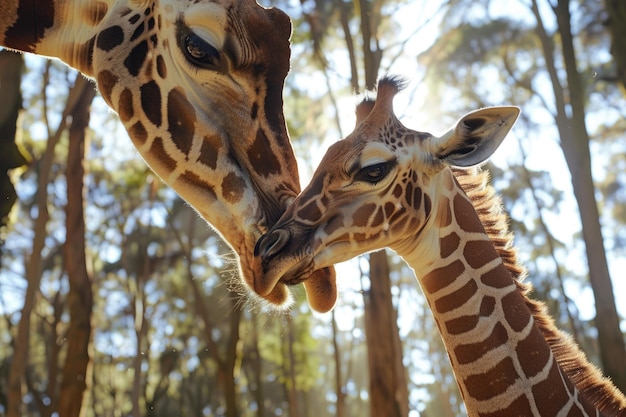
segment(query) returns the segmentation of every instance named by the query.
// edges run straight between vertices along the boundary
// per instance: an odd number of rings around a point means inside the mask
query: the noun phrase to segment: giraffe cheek
[[[367,226],[370,222],[370,218],[374,213],[377,207],[375,203],[369,203],[371,204],[366,204],[358,208],[355,212],[353,216],[353,225],[357,227],[363,227]]]
[[[309,221],[309,222],[318,221],[322,215],[322,213],[317,204],[316,200],[312,200],[312,201],[305,205],[300,209],[298,211],[296,216],[301,219]]]
[[[107,70],[103,70],[97,74],[96,78],[98,87],[101,94],[104,99],[108,104],[112,106],[111,95],[114,87],[118,83],[119,79],[116,75],[111,72]]]

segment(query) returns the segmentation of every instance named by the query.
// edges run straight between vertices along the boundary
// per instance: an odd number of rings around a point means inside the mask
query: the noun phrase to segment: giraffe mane
[[[596,366],[590,363],[584,354],[570,336],[557,328],[553,318],[549,315],[545,303],[530,298],[529,294],[532,290],[532,284],[523,281],[527,274],[526,268],[519,262],[516,249],[513,244],[513,234],[509,231],[507,215],[503,209],[502,198],[495,193],[494,189],[489,183],[490,177],[489,172],[477,167],[467,169],[453,168],[454,175],[462,188],[470,199],[491,241],[514,279],[518,290],[523,297],[537,324],[546,339],[561,370],[568,377],[585,399],[603,412],[615,415],[626,410],[626,398]]]

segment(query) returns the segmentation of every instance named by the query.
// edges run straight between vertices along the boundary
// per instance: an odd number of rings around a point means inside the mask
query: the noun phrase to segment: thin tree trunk
[[[139,257],[144,260],[144,265],[140,268],[136,278],[137,279],[134,298],[133,300],[134,326],[136,342],[132,368],[133,368],[133,377],[131,389],[131,402],[132,406],[131,415],[134,417],[142,417],[142,398],[145,399],[144,390],[142,385],[143,377],[142,365],[145,358],[145,352],[149,351],[144,344],[147,336],[148,326],[148,322],[145,315],[146,303],[146,295],[144,290],[145,284],[149,278],[148,256],[145,252],[145,247],[140,248],[144,251]]]
[[[22,99],[20,89],[21,76],[24,64],[22,55],[6,50],[0,50],[0,96],[4,102],[0,109],[0,197],[0,228],[5,226],[12,207],[17,199],[16,192],[8,173],[9,170],[25,165],[27,161],[16,144],[17,119],[22,106]],[[2,255],[4,240],[0,235],[0,267],[2,264]]]
[[[7,417],[21,417],[23,380],[28,360],[30,324],[31,313],[35,304],[35,298],[38,291],[42,273],[42,252],[47,234],[46,226],[49,218],[49,213],[47,205],[48,196],[47,187],[54,158],[54,150],[65,128],[67,116],[73,111],[76,104],[84,89],[94,87],[83,77],[77,77],[75,85],[71,88],[66,106],[55,134],[50,136],[39,164],[39,174],[36,199],[38,214],[34,226],[33,250],[25,265],[27,284],[23,307],[20,316],[9,376],[7,395]]]
[[[225,357],[221,354],[218,345],[212,338],[211,331],[215,326],[210,318],[210,314],[205,304],[204,296],[197,282],[194,278],[191,269],[191,256],[189,250],[187,258],[187,271],[186,276],[193,293],[196,313],[202,321],[204,325],[204,333],[208,351],[210,355],[216,363],[218,368],[218,381],[223,392],[226,404],[226,417],[238,417],[236,377],[239,371],[239,366],[241,358],[240,345],[240,332],[239,328],[242,314],[241,306],[234,300],[230,300],[234,303],[229,317],[230,329],[226,348]],[[183,244],[182,239],[177,237],[182,246]]]
[[[623,93],[626,95],[626,3],[622,0],[605,0],[608,17],[606,24],[611,34],[612,40],[610,51],[616,63],[617,75],[617,81],[621,84]]]
[[[236,299],[231,298],[232,306],[232,310],[229,316],[230,329],[226,346],[225,358],[222,363],[222,372],[224,376],[223,381],[223,389],[225,394],[226,406],[226,417],[238,417],[239,413],[237,405],[237,391],[236,380],[238,376],[240,367],[239,366],[241,357],[240,346],[240,336],[241,306]]]
[[[265,417],[266,414],[265,409],[265,399],[263,389],[263,382],[264,380],[262,372],[262,359],[259,348],[259,336],[258,329],[259,325],[258,318],[258,313],[252,311],[252,352],[251,356],[253,364],[254,374],[254,379],[256,387],[254,393],[254,397],[257,404],[257,410],[256,417]]]
[[[76,105],[71,113],[72,121],[69,131],[68,155],[66,172],[67,188],[65,260],[65,267],[69,282],[68,304],[70,320],[67,336],[68,342],[59,398],[59,417],[80,417],[84,395],[89,392],[87,384],[91,382],[89,349],[91,341],[91,322],[93,303],[92,280],[87,270],[86,255],[84,209],[83,191],[85,144],[85,134],[89,124],[89,116],[90,105],[95,95],[95,87],[87,85],[83,91]]]
[[[566,102],[564,90],[558,78],[554,61],[554,46],[545,29],[535,0],[533,0],[532,9],[538,23],[537,32],[542,44],[547,67],[554,89],[557,113],[555,119],[561,140],[560,142],[570,172],[575,197],[578,203],[589,270],[590,283],[593,290],[596,309],[596,325],[602,365],[604,371],[622,391],[626,391],[626,348],[620,326],[604,246],[592,175],[589,139],[585,123],[584,94],[583,88],[577,68],[570,23],[569,0],[560,0],[554,10],[557,20],[566,72],[569,101]],[[566,111],[567,104],[571,109],[571,115]]]
[[[344,407],[345,409],[345,394],[343,382],[341,353],[339,348],[337,324],[335,317],[335,311],[333,308],[331,320],[333,333],[332,343],[333,341],[333,347],[335,366],[335,391],[337,399],[336,402],[336,417],[345,417]]]
[[[285,319],[287,323],[287,331],[288,337],[285,343],[287,352],[286,352],[285,370],[290,382],[286,383],[287,392],[287,396],[289,411],[289,417],[299,417],[299,404],[297,392],[295,370],[296,362],[293,347],[295,342],[293,322],[293,319],[289,314]]]
[[[363,54],[365,74],[365,79],[366,89],[371,90],[375,88],[382,56],[382,52],[378,49],[372,49],[372,42],[375,40],[371,23],[370,8],[370,2],[366,0],[358,0],[358,6],[360,11]]]
[[[545,236],[550,258],[554,263],[556,279],[559,285],[559,289],[564,302],[563,308],[567,316],[571,334],[577,344],[581,345],[581,340],[575,318],[572,312],[572,301],[566,294],[564,279],[559,261],[557,257],[555,243],[555,238],[550,231],[547,224],[544,219],[541,202],[526,165],[527,156],[522,143],[518,141],[520,154],[522,158],[522,165],[521,169],[523,174],[521,179],[530,192],[537,214],[538,225],[542,232]]]
[[[370,380],[370,402],[371,416],[402,417],[408,417],[408,395],[407,380],[402,362],[403,355],[397,322],[397,316],[392,302],[391,285],[387,255],[385,251],[380,251],[370,254],[370,291],[364,295],[365,307],[365,330],[368,348],[368,357]]]
[[[350,29],[349,16],[349,12],[351,4],[342,0],[336,0],[336,5],[339,9],[340,13],[340,21],[343,30],[349,57],[351,77],[350,75],[351,86],[354,93],[358,92],[360,83],[358,74],[357,61],[355,53],[355,46]]]

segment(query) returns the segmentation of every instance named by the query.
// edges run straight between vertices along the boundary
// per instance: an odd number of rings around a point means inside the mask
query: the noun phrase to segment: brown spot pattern
[[[344,228],[344,226],[343,217],[335,217],[330,221],[328,222],[324,228],[324,232],[329,236],[333,234],[336,231],[340,229]]]
[[[158,55],[156,59],[156,66],[157,72],[160,78],[165,79],[167,76],[167,68],[165,62],[165,61],[162,55]]]
[[[471,280],[457,290],[447,295],[442,297],[435,301],[435,308],[439,313],[443,314],[458,308],[466,303],[477,293],[478,287],[474,280]]]
[[[140,94],[141,106],[148,120],[155,126],[160,127],[162,123],[162,116],[161,107],[162,105],[160,89],[157,83],[153,80],[143,84],[140,88]]]
[[[489,352],[505,344],[508,339],[507,331],[501,323],[496,323],[490,335],[480,342],[468,344],[460,344],[454,349],[454,353],[458,362],[461,364],[468,364],[476,361]]]
[[[281,170],[280,163],[272,150],[269,139],[263,130],[259,128],[254,141],[247,151],[247,157],[253,168],[256,173],[264,177],[267,177],[272,174],[278,174]]]
[[[488,240],[480,240],[478,241],[470,241],[466,243],[463,252],[465,259],[472,268],[477,269],[497,258],[498,258],[498,254],[494,248],[492,242]]]
[[[174,88],[169,92],[167,100],[167,108],[168,130],[176,146],[183,154],[188,155],[191,148],[197,120],[194,107],[188,100],[183,90],[179,88]]]
[[[163,166],[167,167],[172,170],[176,167],[177,163],[170,155],[165,148],[163,139],[160,137],[156,137],[154,140],[150,149],[150,154],[158,160]]]
[[[304,220],[312,221],[316,221],[320,218],[322,214],[317,204],[315,199],[311,199],[308,203],[304,205],[299,209],[297,213],[297,217]]]
[[[422,198],[423,194],[421,189],[418,187],[416,187],[413,194],[413,208],[417,211],[420,207],[422,202]]]
[[[480,316],[485,317],[486,317],[490,316],[493,312],[495,308],[496,303],[496,299],[494,297],[490,296],[483,296],[483,297],[479,311]]]
[[[353,222],[354,226],[361,227],[367,226],[371,215],[376,210],[377,206],[373,203],[368,203],[358,208],[355,212],[353,216]]]
[[[513,282],[511,274],[504,264],[500,263],[497,267],[483,274],[480,279],[482,283],[488,286],[495,288],[503,288],[508,286],[512,284]]]
[[[388,219],[391,217],[395,210],[395,204],[391,202],[386,202],[384,205],[384,206],[385,217]]]
[[[466,315],[457,318],[446,321],[445,324],[447,330],[449,334],[453,335],[457,335],[473,330],[476,326],[480,318],[478,315]]]
[[[259,107],[257,102],[253,103],[250,113],[250,116],[252,120],[256,120],[256,119],[258,115],[258,109]]]
[[[245,186],[245,181],[240,177],[236,174],[232,172],[225,176],[222,182],[222,194],[225,200],[230,203],[236,203],[240,201],[242,197]]]
[[[514,385],[518,377],[511,357],[506,357],[492,368],[480,374],[468,376],[464,381],[469,395],[473,398],[479,401],[484,401],[504,393],[510,386]],[[556,414],[541,414],[547,416]]]
[[[569,393],[563,388],[563,384],[561,376],[556,364],[553,364],[547,378],[533,386],[532,390],[536,405],[541,416],[556,416],[557,414],[569,400]]]
[[[399,199],[401,197],[402,193],[402,187],[400,184],[396,184],[393,191],[392,190],[392,195],[397,199]]]
[[[127,122],[134,116],[133,97],[132,93],[128,88],[124,88],[124,89],[120,94],[117,111],[120,118],[123,122]]]
[[[107,103],[111,104],[111,97],[112,91],[115,86],[119,80],[117,76],[111,72],[107,70],[103,70],[97,74],[96,78],[99,89],[103,97]]]
[[[17,18],[11,27],[8,28],[5,34],[4,42],[5,46],[22,50],[28,52],[34,52],[36,44],[44,37],[45,30],[53,26],[55,17],[55,2],[51,1],[18,1]],[[36,25],[33,24],[33,16],[37,16]],[[1,13],[8,13],[5,9]]]
[[[96,46],[103,51],[108,52],[120,45],[124,42],[124,32],[120,26],[115,25],[105,29],[100,32],[97,38],[96,42]]]
[[[515,332],[519,332],[526,327],[531,319],[531,314],[523,298],[518,291],[515,290],[504,296],[501,301],[504,315],[507,322]]]
[[[373,227],[377,227],[381,225],[384,221],[384,215],[382,207],[378,207],[376,213],[373,218],[370,226]]]
[[[465,270],[464,264],[460,260],[456,260],[449,265],[435,269],[427,274],[421,279],[421,283],[425,291],[432,294],[449,285],[457,279]]]
[[[428,219],[432,210],[432,203],[430,198],[428,195],[424,194],[423,196],[424,200],[424,207],[425,219]]]
[[[540,330],[535,326],[534,326],[528,336],[517,344],[516,349],[517,356],[521,366],[527,378],[531,378],[540,372],[545,366],[550,358],[550,350]]]
[[[216,170],[219,151],[222,146],[221,139],[217,136],[205,136],[201,146],[200,153],[199,162],[211,168]]]
[[[183,175],[180,176],[180,180],[187,184],[196,188],[202,192],[208,194],[211,200],[217,200],[217,196],[213,187],[205,181],[199,176],[195,173],[190,171],[186,171]]]
[[[143,33],[145,29],[145,25],[144,22],[141,22],[135,29],[130,39],[131,42],[139,38]]]
[[[405,187],[405,199],[409,207],[413,207],[413,196],[414,198],[413,191],[413,184],[410,182],[408,182]]]
[[[128,128],[129,135],[136,147],[139,147],[145,143],[148,137],[147,132],[143,124],[139,121],[135,123],[135,124]]]
[[[460,237],[454,231],[448,235],[440,239],[440,258],[444,259],[454,253],[459,246],[460,242]]]
[[[124,65],[132,76],[136,77],[139,73],[148,55],[148,43],[144,40],[135,46],[124,61]]]
[[[472,204],[461,194],[457,194],[454,198],[454,213],[458,224],[463,231],[470,233],[484,233],[484,228],[478,217]]]

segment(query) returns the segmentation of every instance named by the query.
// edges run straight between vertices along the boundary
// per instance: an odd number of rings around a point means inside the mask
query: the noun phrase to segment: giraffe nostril
[[[260,256],[264,258],[268,258],[277,254],[290,240],[290,235],[288,231],[280,229],[271,231],[260,238],[255,246],[254,253],[255,256]]]

